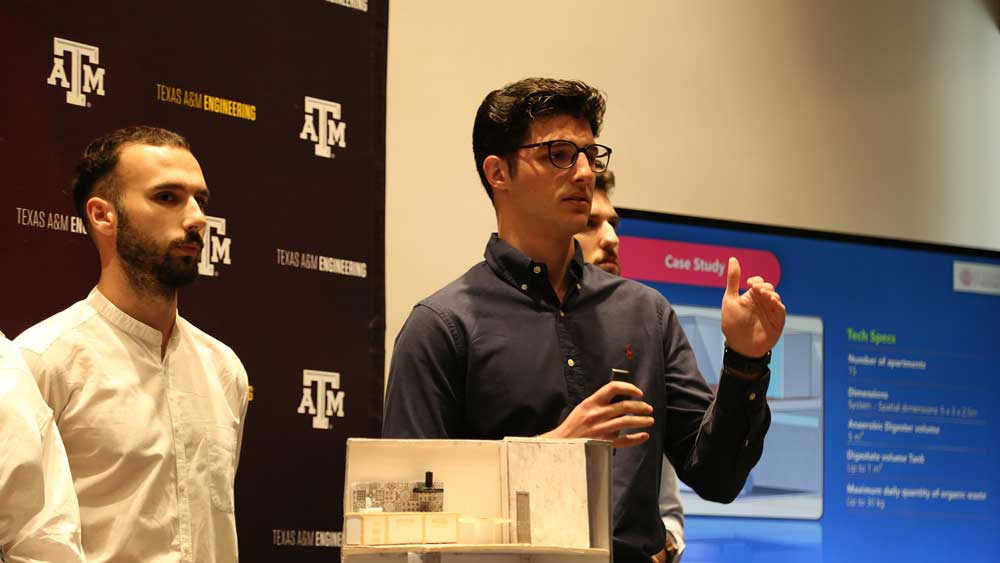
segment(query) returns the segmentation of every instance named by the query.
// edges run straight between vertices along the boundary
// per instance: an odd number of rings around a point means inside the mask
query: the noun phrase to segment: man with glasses
[[[613,171],[607,170],[596,174],[591,210],[586,229],[575,236],[581,247],[584,262],[592,264],[613,275],[620,275],[621,269],[619,261],[619,239],[617,235],[620,219],[608,196],[615,186],[615,176]],[[680,561],[685,546],[684,537],[684,513],[680,498],[679,484],[676,472],[668,459],[664,458],[661,474],[659,504],[660,514],[666,530],[664,550],[659,556],[658,562],[675,563]]]
[[[729,341],[717,398],[698,371],[692,351],[669,304],[656,290],[585,265],[574,235],[584,230],[590,213],[595,173],[606,170],[612,150],[594,142],[604,116],[604,95],[582,82],[532,77],[487,94],[476,115],[473,132],[473,150],[480,179],[495,208],[499,227],[486,246],[485,259],[451,284],[416,305],[398,337],[390,368],[383,437],[497,439],[507,436],[585,437],[611,440],[619,449],[614,459],[614,560],[637,561],[662,554],[665,536],[656,498],[662,455],[666,451],[682,479],[707,499],[729,502],[735,498],[760,454],[770,415],[764,400],[769,374],[765,362],[784,325],[784,308],[774,288],[759,278],[748,279],[749,290],[739,295],[739,264],[732,258],[723,307],[723,330]],[[613,372],[626,379],[612,381]]]

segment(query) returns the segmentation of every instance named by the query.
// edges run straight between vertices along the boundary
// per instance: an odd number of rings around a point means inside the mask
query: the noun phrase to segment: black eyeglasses
[[[552,140],[543,142],[519,146],[518,149],[543,147],[547,147],[549,160],[556,167],[562,169],[569,169],[574,166],[580,153],[585,155],[592,171],[598,173],[607,170],[612,149],[606,146],[598,144],[592,144],[581,148],[571,141],[565,140]]]

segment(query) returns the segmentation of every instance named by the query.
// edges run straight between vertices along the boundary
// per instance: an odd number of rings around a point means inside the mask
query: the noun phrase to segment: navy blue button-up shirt
[[[715,396],[697,368],[694,355],[672,308],[660,293],[640,283],[612,275],[584,262],[578,245],[568,271],[569,289],[561,303],[548,280],[547,265],[535,262],[493,234],[487,246],[484,260],[458,279],[415,306],[398,337],[391,363],[382,436],[389,438],[501,439],[506,436],[535,436],[556,428],[578,404],[611,380],[613,368],[628,370],[627,380],[644,390],[644,400],[653,406],[655,423],[647,443],[618,450],[614,460],[614,552],[616,561],[642,561],[663,548],[665,533],[657,505],[662,455],[666,453],[681,479],[706,499],[728,502],[735,498],[761,454],[770,415],[765,398],[770,372],[753,382],[723,374]]]

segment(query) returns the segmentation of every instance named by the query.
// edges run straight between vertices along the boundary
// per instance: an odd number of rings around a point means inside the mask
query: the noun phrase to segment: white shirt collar
[[[95,287],[87,296],[86,303],[115,326],[123,331],[140,339],[151,346],[157,349],[162,345],[162,332],[132,317],[120,309],[108,299]],[[180,318],[178,314],[175,318],[174,329],[170,339],[172,342],[178,337],[179,325],[177,321]]]

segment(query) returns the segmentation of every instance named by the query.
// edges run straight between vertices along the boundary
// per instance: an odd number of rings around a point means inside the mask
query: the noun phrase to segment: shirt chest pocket
[[[232,513],[234,509],[234,490],[236,439],[236,433],[233,428],[222,426],[214,426],[207,437],[207,462],[209,489],[213,506],[220,511]]]

